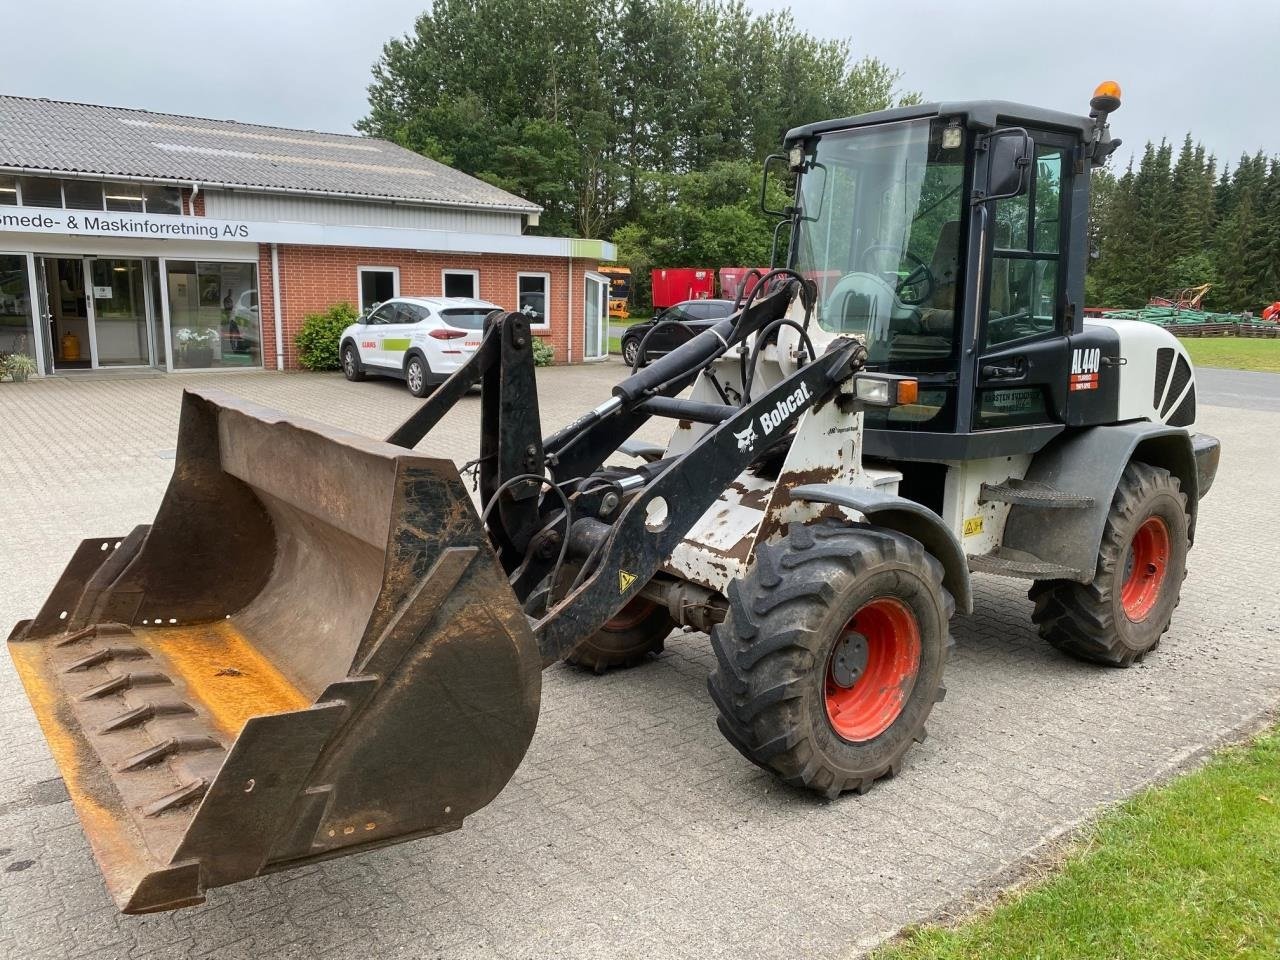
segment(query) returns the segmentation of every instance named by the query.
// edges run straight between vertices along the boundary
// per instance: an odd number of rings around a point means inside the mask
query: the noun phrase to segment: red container
[[[724,267],[719,270],[719,284],[722,298],[731,300],[735,300],[742,296],[748,295],[754,287],[759,278],[770,271],[768,267]]]
[[[651,274],[652,300],[654,309],[663,308],[686,300],[711,298],[714,294],[715,280],[714,272],[710,269],[696,268],[665,268],[653,270]]]

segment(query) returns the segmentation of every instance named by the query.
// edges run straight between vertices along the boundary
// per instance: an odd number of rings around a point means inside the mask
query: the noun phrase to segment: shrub
[[[307,315],[295,341],[301,366],[311,371],[335,370],[340,368],[339,346],[342,330],[357,320],[359,315],[351,304],[343,302],[333,305],[326,312]]]
[[[535,337],[532,346],[535,366],[549,366],[553,364],[555,355],[554,348],[548,343],[544,339]]]

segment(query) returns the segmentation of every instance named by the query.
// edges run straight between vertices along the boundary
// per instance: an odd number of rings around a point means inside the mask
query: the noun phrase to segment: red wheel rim
[[[1126,576],[1121,591],[1121,604],[1124,612],[1130,621],[1141,622],[1150,614],[1158,599],[1167,573],[1170,551],[1170,537],[1168,527],[1163,519],[1157,516],[1150,516],[1137,530],[1131,542]]]
[[[843,687],[837,683],[833,672],[834,650],[828,660],[825,678],[825,702],[828,719],[834,731],[843,739],[854,742],[871,740],[888,729],[900,714],[913,687],[919,667],[921,647],[919,626],[912,611],[898,599],[885,597],[868,602],[857,611],[841,632],[841,641],[851,631],[866,637],[866,666],[851,686]]]
[[[605,622],[602,628],[613,631],[621,631],[637,626],[649,615],[655,606],[654,602],[644,597],[638,597],[627,603],[613,618]]]

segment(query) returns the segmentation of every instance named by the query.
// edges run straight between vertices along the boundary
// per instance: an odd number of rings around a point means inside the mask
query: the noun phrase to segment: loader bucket
[[[82,543],[36,618],[16,625],[9,648],[112,895],[124,912],[141,913],[200,903],[206,889],[301,864],[455,829],[501,790],[523,758],[535,728],[540,699],[540,664],[536,642],[453,464],[279,414],[212,391],[184,394],[175,471],[153,526]]]

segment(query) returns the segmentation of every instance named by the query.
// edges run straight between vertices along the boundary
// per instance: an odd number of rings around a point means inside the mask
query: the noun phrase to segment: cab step
[[[1016,578],[1038,580],[1081,580],[1081,574],[1078,570],[1042,560],[1031,554],[1002,547],[987,554],[967,556],[968,567],[971,572],[976,572]]]
[[[1054,509],[1080,509],[1094,505],[1093,497],[1065,492],[1045,483],[1014,478],[1009,478],[1001,484],[982,483],[978,502],[999,502],[1035,508]]]

